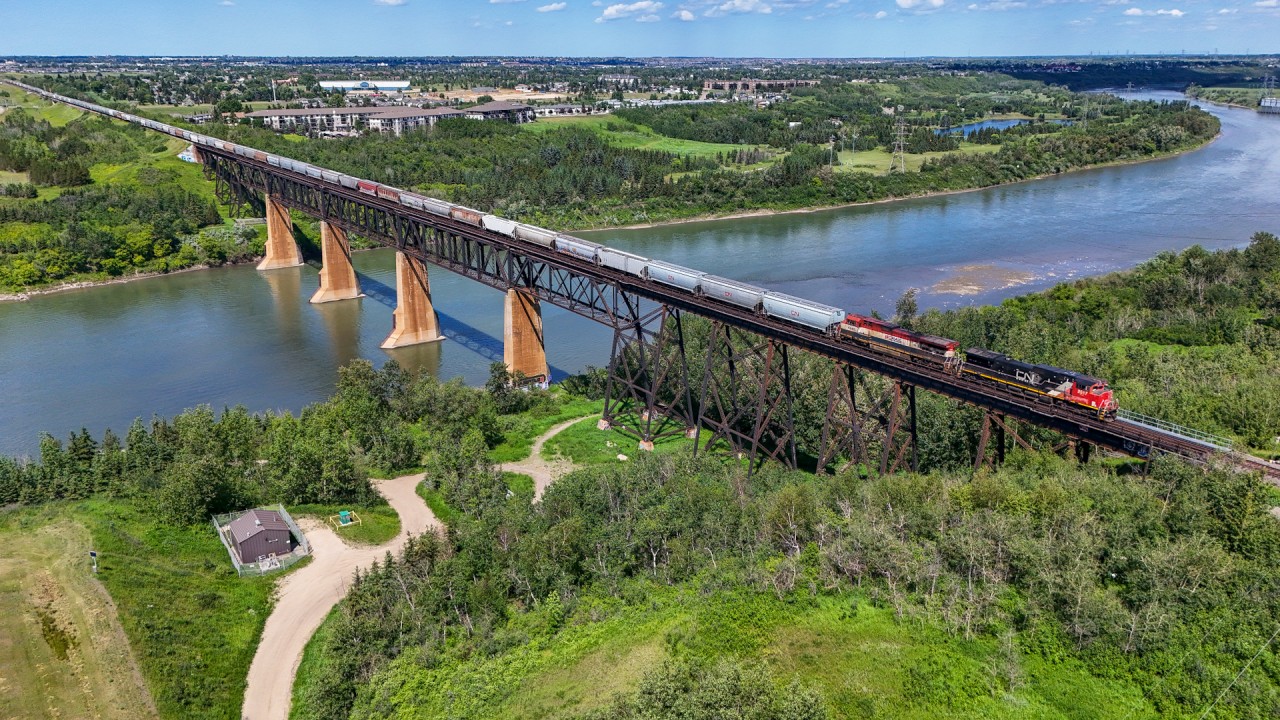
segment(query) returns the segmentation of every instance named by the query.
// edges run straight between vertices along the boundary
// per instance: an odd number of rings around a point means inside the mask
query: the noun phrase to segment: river
[[[586,233],[596,241],[850,309],[890,311],[903,290],[916,286],[924,308],[988,303],[1073,278],[1132,266],[1164,250],[1179,250],[1197,243],[1213,248],[1244,245],[1256,230],[1280,231],[1280,118],[1241,109],[1210,107],[1222,119],[1223,135],[1205,149],[1149,163],[1104,168],[980,191],[834,210]],[[260,273],[247,266],[195,272],[35,297],[26,302],[0,304],[0,454],[33,454],[41,430],[61,438],[84,425],[97,436],[106,426],[122,432],[134,418],[174,414],[197,404],[295,411],[332,393],[337,367],[359,356],[380,364],[390,357],[441,376],[483,383],[490,363],[501,358],[503,294],[437,268],[430,277],[446,340],[436,345],[386,352],[377,347],[390,330],[394,291],[393,254],[372,250],[354,256],[367,298],[313,307],[306,302],[318,283],[316,269],[308,267]],[[608,361],[610,335],[604,327],[548,305],[543,308],[548,355],[556,379]],[[1147,96],[1174,99],[1173,92]]]

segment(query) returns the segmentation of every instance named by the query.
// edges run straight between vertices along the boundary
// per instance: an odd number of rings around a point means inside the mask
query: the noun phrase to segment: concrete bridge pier
[[[525,289],[511,288],[507,292],[504,308],[504,361],[510,373],[520,373],[529,378],[537,378],[543,383],[549,382],[549,368],[546,358],[540,303],[534,294]]]
[[[267,193],[265,200],[267,227],[267,239],[264,258],[257,267],[258,271],[298,266],[303,264],[303,259],[292,232],[292,221],[288,208],[274,199],[271,195]]]
[[[402,252],[396,252],[397,306],[393,315],[393,330],[381,345],[382,349],[388,349],[438,341],[443,339],[439,332],[438,319],[431,300],[428,273],[425,263]]]
[[[349,242],[346,233],[343,229],[328,222],[321,221],[322,266],[319,275],[319,287],[309,301],[314,304],[358,298],[361,294],[355,272],[351,262]]]

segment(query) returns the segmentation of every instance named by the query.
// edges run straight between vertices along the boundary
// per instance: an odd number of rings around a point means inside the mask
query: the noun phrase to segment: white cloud
[[[729,0],[707,10],[704,14],[710,17],[716,17],[729,14],[748,13],[772,14],[772,7],[761,0]]]
[[[1280,6],[1280,2],[1277,0],[1260,0],[1254,3],[1254,6],[1262,8],[1275,8]]]
[[[654,14],[663,7],[664,3],[653,0],[640,0],[632,3],[619,3],[611,5],[605,8],[600,17],[596,18],[595,22],[600,23],[636,16],[646,16]]]
[[[672,15],[671,17],[685,22],[690,22],[694,21],[696,16],[693,13],[686,9],[681,9]]]
[[[661,19],[658,15],[654,14],[647,14],[636,18],[636,22],[644,23],[657,22]]]
[[[407,4],[407,0],[373,0],[373,4],[384,6],[399,6]]]
[[[830,2],[826,3],[825,7],[828,9],[836,9],[848,3],[850,0],[833,0]]]
[[[912,9],[927,10],[940,8],[944,5],[945,0],[895,0],[898,7],[903,9],[914,10]]]
[[[882,10],[875,13],[874,18],[877,19],[882,19],[887,17],[888,13]]]
[[[980,4],[974,3],[967,6],[967,10],[984,11],[1002,11],[1027,7],[1027,3],[1021,0],[991,0],[993,1]]]
[[[567,7],[567,2],[556,2],[550,4],[541,6],[535,9],[537,12],[542,13],[555,12],[563,10]]]
[[[1138,8],[1130,8],[1124,11],[1123,15],[1136,17],[1139,16],[1168,16],[1178,18],[1182,17],[1187,14],[1179,9],[1159,9],[1151,11],[1144,11]]]
[[[1233,8],[1231,9],[1224,8],[1219,10],[1217,14],[1221,15],[1225,15],[1234,14],[1238,12],[1238,10]]]
[[[235,2],[232,0],[219,0],[218,5],[226,7],[234,6]]]

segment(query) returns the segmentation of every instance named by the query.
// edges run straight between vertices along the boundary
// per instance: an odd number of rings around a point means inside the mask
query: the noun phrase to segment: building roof
[[[327,107],[323,108],[301,108],[260,110],[247,113],[246,117],[254,118],[271,117],[296,116],[331,115],[344,114],[370,114],[379,112],[385,109],[376,107],[352,107],[332,108]]]
[[[446,117],[463,116],[465,112],[452,108],[430,108],[408,107],[387,107],[371,115],[372,118],[389,119],[419,117]]]
[[[517,103],[505,101],[492,101],[483,104],[470,107],[464,109],[467,113],[477,112],[481,113],[496,112],[506,112],[530,110],[532,107],[523,103]]]
[[[249,113],[245,117],[261,118],[274,117],[332,115],[364,115],[374,118],[394,118],[438,116],[443,117],[461,116],[466,113],[453,108],[429,108],[394,106],[360,107],[262,110]]]
[[[343,89],[362,90],[400,90],[407,89],[410,85],[410,81],[392,80],[343,80],[341,81],[319,81],[320,88],[335,90]]]
[[[282,530],[289,533],[289,527],[283,520],[278,512],[266,510],[253,509],[230,523],[229,528],[234,541],[238,544],[243,542],[263,531],[270,530]]]

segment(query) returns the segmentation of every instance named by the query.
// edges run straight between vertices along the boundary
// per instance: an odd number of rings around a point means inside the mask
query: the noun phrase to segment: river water
[[[890,312],[903,290],[919,287],[922,307],[988,303],[1067,279],[1132,266],[1164,250],[1179,250],[1197,243],[1213,248],[1243,245],[1256,230],[1280,231],[1280,118],[1246,110],[1211,107],[1223,122],[1223,135],[1208,147],[1176,158],[1088,171],[981,191],[835,210],[587,233],[599,242],[854,310]],[[359,356],[380,364],[390,357],[441,376],[483,383],[490,363],[501,358],[503,294],[439,269],[431,273],[433,294],[447,341],[429,346],[386,352],[377,347],[390,330],[394,293],[394,255],[382,250],[359,253],[354,258],[367,298],[313,307],[306,302],[318,284],[316,269],[307,267],[260,273],[246,266],[188,273],[37,297],[25,302],[0,304],[0,454],[32,454],[41,430],[61,437],[83,426],[98,434],[107,426],[122,432],[136,416],[171,415],[200,403],[294,410],[331,394],[339,365]],[[610,336],[604,327],[551,306],[543,307],[548,357],[557,378],[608,362]]]

